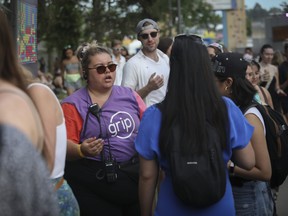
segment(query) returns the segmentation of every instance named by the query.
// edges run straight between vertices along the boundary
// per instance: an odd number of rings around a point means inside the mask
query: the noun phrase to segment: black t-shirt
[[[284,83],[288,78],[288,61],[284,61],[279,67],[278,70],[279,68],[279,81],[280,85]],[[288,93],[288,89],[287,87],[284,91],[287,93]]]

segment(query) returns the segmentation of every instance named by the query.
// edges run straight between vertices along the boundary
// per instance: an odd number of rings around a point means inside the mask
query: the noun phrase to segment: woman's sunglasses
[[[87,68],[90,69],[96,69],[97,73],[100,74],[104,74],[106,72],[107,68],[108,68],[110,72],[115,72],[117,65],[118,64],[110,64],[106,66],[103,65],[91,68]]]
[[[144,39],[148,39],[149,35],[153,38],[157,37],[158,32],[152,32],[149,34],[146,33],[138,35],[143,39],[146,40]]]

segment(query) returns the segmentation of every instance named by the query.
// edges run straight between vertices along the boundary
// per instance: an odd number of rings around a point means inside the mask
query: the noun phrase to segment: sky
[[[276,7],[281,8],[280,4],[283,2],[287,1],[285,0],[245,0],[245,4],[247,7],[247,9],[251,9],[254,8],[255,4],[258,3],[265,9],[268,10],[272,7]]]

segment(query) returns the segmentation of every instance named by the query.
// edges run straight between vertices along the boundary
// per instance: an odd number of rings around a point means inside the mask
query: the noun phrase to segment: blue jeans
[[[272,196],[271,190],[267,182],[259,181],[250,181],[248,182],[244,182],[242,187],[232,186],[232,188],[236,211],[236,215],[243,216],[271,216],[273,215],[274,203]]]

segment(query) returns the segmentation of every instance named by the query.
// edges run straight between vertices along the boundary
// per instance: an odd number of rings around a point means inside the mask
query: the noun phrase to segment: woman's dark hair
[[[250,104],[254,97],[257,91],[253,85],[245,78],[240,77],[236,76],[230,76],[233,80],[233,82],[231,86],[231,98],[234,102],[236,105],[240,107],[240,109],[243,108],[247,107]],[[224,77],[220,75],[218,74],[220,73],[215,73],[216,78],[221,82],[223,82],[229,77]]]
[[[169,37],[163,37],[165,38],[160,38],[159,43],[157,48],[162,51],[162,52],[166,54],[168,49],[172,44],[173,43],[173,39]]]
[[[23,77],[22,68],[19,62],[17,57],[15,44],[13,40],[11,28],[5,13],[3,8],[2,10],[0,5],[0,78],[16,86],[24,91],[26,91],[26,87],[24,78]]]
[[[252,65],[254,65],[258,68],[258,72],[259,71],[261,67],[260,66],[260,65],[257,61],[253,59],[250,63]]]
[[[272,49],[274,48],[269,44],[265,44],[261,47],[260,51],[260,55],[259,62],[263,61],[262,60],[261,55],[264,53],[265,49],[271,48]]]
[[[66,52],[68,50],[72,50],[74,55],[74,51],[71,45],[67,45],[63,48],[62,52],[62,56],[61,60],[63,61],[63,60],[67,59]]]
[[[206,121],[209,121],[212,126],[217,130],[222,144],[222,148],[225,148],[227,144],[228,124],[227,109],[225,103],[216,87],[214,76],[212,72],[210,60],[207,49],[204,45],[199,43],[195,37],[189,36],[182,36],[175,38],[172,48],[170,59],[170,72],[166,96],[161,105],[162,116],[162,120],[159,140],[161,153],[165,156],[170,151],[168,144],[169,134],[173,126],[172,124],[175,120],[179,123],[183,133],[182,141],[180,143],[181,149],[183,154],[193,151],[202,151],[204,147],[203,143],[207,142],[207,132]]]

